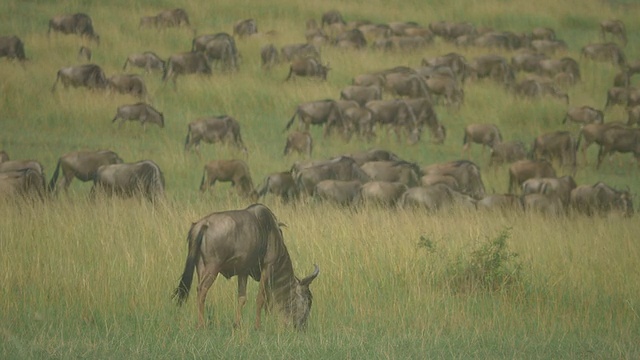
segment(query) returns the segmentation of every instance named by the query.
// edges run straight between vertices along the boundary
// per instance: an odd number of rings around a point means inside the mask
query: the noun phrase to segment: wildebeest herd
[[[260,50],[261,67],[268,72],[283,61],[289,63],[286,80],[301,81],[303,76],[326,80],[332,67],[321,60],[321,47],[332,46],[347,51],[368,48],[384,52],[424,51],[438,38],[463,50],[469,48],[512,50],[512,58],[490,53],[469,58],[456,52],[425,58],[415,68],[402,65],[354,75],[351,83],[343,86],[337,99],[326,98],[292,105],[293,115],[284,125],[284,132],[291,130],[297,118],[298,127],[286,135],[283,157],[295,152],[306,159],[266,175],[260,186],[254,186],[249,166],[243,159],[217,159],[205,164],[199,190],[204,192],[218,182],[231,182],[240,196],[255,202],[271,193],[285,202],[330,201],[345,207],[380,206],[434,212],[453,208],[522,212],[533,211],[556,217],[579,213],[586,215],[633,214],[632,193],[601,183],[577,185],[574,178],[578,169],[578,151],[586,165],[586,149],[594,143],[600,146],[596,166],[600,167],[604,158],[616,152],[633,154],[640,164],[640,130],[632,127],[640,121],[640,91],[631,85],[631,78],[640,71],[640,62],[628,62],[623,49],[628,40],[624,24],[618,20],[602,21],[599,29],[604,42],[584,45],[580,60],[606,61],[620,67],[603,109],[590,105],[569,107],[561,123],[580,124],[577,135],[568,130],[547,132],[528,140],[504,139],[498,125],[491,123],[470,123],[464,128],[462,158],[435,164],[420,164],[379,148],[312,160],[313,141],[310,126],[323,126],[323,137],[338,136],[348,142],[354,136],[367,143],[383,132],[392,132],[399,143],[418,144],[426,127],[434,145],[446,142],[448,130],[437,114],[443,107],[454,111],[465,105],[465,84],[481,81],[494,81],[515,97],[557,99],[569,105],[567,88],[581,82],[580,62],[568,56],[556,58],[556,54],[566,52],[567,46],[551,28],[538,27],[524,34],[477,27],[469,22],[434,22],[425,27],[412,21],[375,24],[368,21],[345,21],[338,10],[323,13],[319,26],[315,20],[307,21],[306,43],[263,46]],[[187,298],[195,269],[199,277],[198,294],[199,323],[204,325],[204,304],[207,291],[218,275],[238,277],[238,310],[235,323],[240,324],[240,311],[246,300],[247,277],[260,281],[256,326],[260,326],[260,313],[269,301],[276,305],[295,327],[304,329],[311,305],[310,283],[318,276],[319,268],[302,280],[295,277],[277,218],[265,205],[255,204],[245,209],[213,213],[192,224],[188,234],[189,249],[184,272],[175,294],[180,304]],[[94,183],[89,195],[141,196],[155,203],[165,197],[164,171],[151,159],[125,163],[113,150],[71,151],[61,156],[47,187],[42,165],[36,160],[10,160],[7,152],[0,152],[0,198],[5,199],[46,199],[61,187],[66,191],[73,179]],[[162,73],[163,82],[171,81],[177,91],[177,76],[240,71],[241,58],[235,40],[259,34],[256,19],[245,19],[233,24],[233,35],[223,32],[194,36],[189,50],[161,59],[153,50],[129,54],[122,67]],[[91,63],[60,68],[50,91],[55,92],[58,84],[134,95],[140,102],[119,106],[111,122],[133,120],[165,127],[164,114],[148,103],[149,93],[141,74],[116,74],[108,78],[101,66]],[[188,124],[184,150],[199,152],[200,143],[232,143],[246,158],[250,156],[241,136],[241,123],[229,114],[195,119]],[[468,158],[473,143],[489,149],[489,166],[508,164],[508,194],[487,194],[479,166]],[[76,34],[99,44],[100,39],[88,14],[79,13],[51,17],[48,33]],[[139,28],[165,28],[191,26],[186,10],[175,9],[140,18]],[[26,63],[25,45],[18,36],[0,36],[0,56]],[[627,122],[605,122],[605,109],[621,105],[627,107]],[[91,60],[91,50],[83,45],[77,56]]]

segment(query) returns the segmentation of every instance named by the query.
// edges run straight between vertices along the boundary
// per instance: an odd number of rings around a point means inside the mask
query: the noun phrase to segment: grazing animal
[[[558,39],[553,40],[541,39],[536,39],[531,41],[530,47],[534,50],[540,53],[553,54],[557,52],[568,52],[568,46],[566,42],[562,40]]]
[[[440,121],[438,117],[433,104],[429,98],[416,98],[414,99],[406,99],[404,101],[414,114],[416,119],[417,131],[414,135],[420,135],[422,132],[425,126],[430,130],[431,140],[434,144],[443,144],[446,138],[446,128]],[[409,141],[413,143],[417,142],[418,138],[413,138]]]
[[[525,159],[527,157],[527,153],[524,142],[519,141],[516,140],[512,141],[501,142],[496,144],[490,149],[490,153],[489,166],[496,165],[501,165],[505,163],[512,163],[519,160]]]
[[[444,184],[448,186],[457,191],[460,191],[460,187],[457,181],[454,177],[449,175],[435,174],[428,174],[420,177],[420,186],[427,187],[432,186],[436,184]]]
[[[417,98],[426,98],[431,99],[431,95],[428,87],[424,79],[420,76],[414,73],[396,72],[390,72],[383,75],[385,79],[384,84],[385,91],[400,97]]]
[[[340,93],[340,100],[352,100],[357,102],[360,106],[364,106],[368,101],[375,100],[382,100],[382,92],[379,86],[374,85],[368,86],[353,85],[349,85],[342,89]]]
[[[265,69],[269,69],[271,68],[280,62],[279,54],[276,48],[273,44],[267,44],[260,49],[262,67]]]
[[[188,130],[185,141],[185,151],[189,151],[193,145],[198,152],[201,141],[211,144],[218,142],[226,142],[229,140],[246,155],[248,152],[242,140],[240,129],[240,124],[233,117],[224,115],[213,117],[201,118],[188,124]]]
[[[624,124],[620,122],[610,122],[602,124],[596,123],[587,124],[582,127],[579,132],[576,146],[579,148],[582,155],[583,161],[586,165],[588,162],[586,156],[586,151],[589,146],[594,142],[599,145],[603,144],[602,143],[602,135],[607,128],[614,127],[624,127]],[[581,147],[580,143],[584,137],[584,142]]]
[[[231,182],[231,186],[236,188],[240,196],[255,198],[254,186],[248,165],[244,161],[237,159],[229,160],[213,160],[205,165],[202,179],[200,185],[200,191],[204,192],[209,188],[214,186],[216,181],[227,182]]]
[[[631,193],[627,190],[617,190],[602,182],[598,182],[593,185],[581,185],[572,190],[571,195],[571,207],[574,211],[589,216],[596,215],[604,216],[614,212],[619,212],[625,216],[629,217],[633,215],[634,211]]]
[[[179,27],[183,25],[183,24],[190,28],[190,24],[188,16],[185,10],[180,8],[165,10],[161,12],[154,16],[148,16],[142,17],[139,24],[139,28],[142,27],[169,28],[172,27]]]
[[[390,151],[382,149],[374,148],[373,149],[365,150],[343,155],[344,156],[352,158],[359,167],[366,163],[372,161],[402,161],[402,159],[394,153]]]
[[[108,79],[108,84],[109,89],[121,94],[128,94],[143,100],[147,99],[148,95],[146,85],[144,79],[140,75],[128,74],[122,74],[118,75],[114,75]]]
[[[190,52],[186,53],[182,53],[171,55],[168,60],[163,75],[163,83],[171,79],[176,89],[176,80],[179,75],[198,74],[210,75],[212,71],[208,58],[204,53],[198,52]]]
[[[523,182],[522,187],[522,191],[523,195],[538,193],[559,198],[564,208],[569,206],[571,192],[577,185],[573,177],[569,175],[558,178],[553,177],[549,178],[544,177],[540,178],[531,178]]]
[[[403,128],[410,137],[410,141],[416,142],[418,138],[417,135],[420,130],[418,125],[416,116],[412,108],[405,101],[398,99],[390,100],[375,100],[367,102],[365,107],[371,111],[372,115],[372,123],[377,127],[382,127],[386,126],[391,128],[395,133],[398,141],[400,141]]]
[[[545,79],[528,78],[520,81],[513,86],[513,93],[521,98],[538,99],[542,98],[544,96],[549,95],[557,99],[564,100],[565,104],[569,104],[569,96],[566,92],[562,91],[559,87],[553,80]]]
[[[476,200],[469,196],[454,190],[444,184],[436,184],[429,187],[414,187],[409,189],[402,194],[398,202],[398,206],[405,208],[413,207],[425,209],[430,212],[435,212],[454,207],[461,207],[467,209],[476,209]]]
[[[12,199],[34,199],[43,200],[46,195],[46,188],[44,175],[40,172],[31,168],[24,168],[15,170],[0,172],[0,201],[4,201]]]
[[[293,150],[300,154],[304,154],[308,157],[311,157],[312,152],[313,148],[313,142],[311,134],[307,131],[302,132],[298,131],[294,131],[287,136],[286,144],[284,150],[284,156],[289,155]]]
[[[569,166],[574,174],[576,170],[576,158],[577,140],[570,131],[556,131],[540,135],[534,140],[531,151],[531,158],[535,160],[538,159],[546,159],[550,161],[558,160],[561,167],[562,166]]]
[[[626,64],[626,57],[622,49],[616,44],[611,42],[610,42],[605,43],[599,43],[589,44],[585,46],[581,50],[581,55],[582,57],[596,61],[601,61],[610,62],[623,68]]]
[[[546,216],[557,217],[566,214],[566,210],[563,206],[561,200],[557,197],[550,195],[535,193],[523,195],[521,198],[524,210],[528,212],[538,213]]]
[[[344,181],[357,180],[363,183],[371,180],[367,174],[362,170],[352,158],[341,156],[334,159],[309,164],[303,167],[300,167],[294,172],[292,168],[292,173],[298,189],[302,194],[312,195],[316,185],[323,180],[342,180]]]
[[[533,178],[551,178],[556,177],[556,172],[551,163],[546,160],[534,160],[525,159],[514,162],[509,168],[509,186],[508,193],[513,194],[519,191],[526,180]]]
[[[21,170],[26,169],[30,169],[40,174],[44,175],[43,167],[41,163],[35,160],[7,160],[0,163],[0,172],[7,172]]]
[[[427,78],[425,82],[430,94],[435,95],[441,98],[444,98],[445,105],[449,105],[458,108],[464,103],[464,91],[456,79],[447,75],[435,75]]]
[[[76,151],[63,154],[59,159],[56,167],[48,186],[50,192],[55,193],[61,186],[66,192],[73,179],[76,178],[83,182],[94,181],[98,170],[102,165],[117,164],[123,163],[123,161],[115,152],[108,150],[101,150],[97,151]],[[59,172],[62,171],[62,178],[58,183]]]
[[[502,142],[502,135],[498,127],[494,124],[469,124],[464,128],[463,149],[463,153],[467,153],[468,157],[471,144],[472,143],[482,144],[482,153],[484,156],[485,147],[493,148],[496,145]]]
[[[233,71],[238,69],[238,52],[235,44],[235,40],[226,33],[222,33],[217,35],[212,39],[207,42],[203,51],[210,63],[214,64],[220,64],[219,68],[223,70],[229,70]]]
[[[562,122],[564,124],[568,120],[572,122],[577,123],[583,125],[593,123],[603,124],[604,120],[604,115],[603,111],[594,108],[590,106],[585,105],[580,107],[573,107],[569,108]]]
[[[313,44],[305,43],[298,43],[294,44],[286,45],[281,48],[281,54],[284,61],[290,62],[296,59],[312,58],[316,59],[320,59],[320,55],[319,51]]]
[[[501,211],[505,213],[511,213],[514,211],[518,211],[523,210],[522,206],[522,202],[520,201],[520,197],[512,194],[491,194],[477,201],[476,205],[478,210]]]
[[[395,205],[404,192],[410,188],[406,184],[399,182],[377,181],[369,181],[361,186],[358,201],[361,204],[374,204],[384,206],[391,206]]]
[[[150,51],[145,51],[147,52],[133,54],[129,55],[126,60],[123,66],[123,72],[127,67],[129,65],[144,69],[147,74],[153,71],[160,71],[164,72],[166,64],[167,63],[163,60],[155,53]]]
[[[355,28],[340,32],[332,41],[332,44],[337,47],[347,49],[361,49],[366,48],[367,44],[366,38],[362,32],[358,28]]]
[[[94,30],[92,20],[89,15],[82,13],[78,13],[74,14],[68,14],[55,16],[49,20],[49,27],[46,35],[49,36],[51,32],[59,32],[63,34],[74,34],[82,37],[86,37],[90,40],[92,40],[99,44],[100,38],[98,34]]]
[[[117,195],[125,198],[141,196],[154,203],[164,197],[165,187],[165,180],[164,175],[159,166],[154,162],[150,160],[144,160],[133,163],[118,163],[100,166],[96,173],[90,194],[92,198],[98,193],[102,193],[110,196]]]
[[[150,105],[142,102],[130,105],[125,105],[118,107],[116,114],[112,121],[112,123],[119,119],[123,120],[119,123],[119,129],[123,125],[125,121],[130,120],[128,121],[139,120],[144,130],[146,129],[146,123],[152,123],[164,128],[164,115]]]
[[[205,52],[207,47],[208,43],[214,40],[224,40],[229,43],[234,54],[232,55],[236,58],[238,58],[238,53],[234,38],[226,32],[220,32],[218,33],[210,34],[206,34],[195,37],[192,41],[192,52]]]
[[[283,172],[278,172],[267,175],[260,186],[256,190],[257,198],[264,198],[268,192],[269,193],[279,196],[283,203],[288,203],[298,197],[298,191],[293,177],[290,171]]]
[[[319,182],[314,186],[313,195],[314,198],[332,202],[339,205],[346,206],[354,205],[356,199],[359,194],[362,183],[358,180],[341,180],[327,179]]]
[[[57,73],[56,79],[51,90],[53,93],[56,89],[58,81],[61,81],[65,89],[71,86],[75,88],[78,87],[86,87],[92,90],[95,89],[106,89],[109,83],[104,72],[100,66],[93,64],[85,64],[81,65],[61,68]]]
[[[640,129],[632,128],[632,129],[621,127],[612,127],[605,130],[602,134],[601,144],[599,149],[596,169],[599,168],[605,156],[613,154],[614,152],[627,153],[632,153],[638,164],[640,167]]]
[[[305,132],[309,130],[310,125],[320,125],[324,126],[323,132],[323,136],[327,137],[331,132],[334,127],[342,129],[346,137],[348,134],[348,130],[344,125],[345,121],[342,113],[336,101],[331,99],[327,99],[323,100],[313,101],[303,103],[297,106],[293,115],[286,125],[285,127],[285,131],[289,129],[297,117],[301,126]]]
[[[252,35],[258,33],[257,23],[255,19],[246,19],[238,21],[234,24],[233,29],[233,36],[239,36],[240,38]]]
[[[600,27],[602,39],[606,41],[606,34],[609,33],[615,38],[617,38],[622,41],[624,47],[627,43],[627,36],[626,29],[624,24],[621,20],[617,19],[612,19],[608,20],[600,21]]]
[[[16,59],[22,62],[26,60],[26,58],[23,41],[19,37],[15,36],[0,36],[0,57],[6,57],[9,59]]]
[[[531,38],[537,40],[556,40],[556,34],[554,29],[546,27],[535,27],[531,32]]]
[[[92,52],[90,48],[83,46],[82,45],[79,49],[77,56],[77,59],[80,61],[90,61],[92,57]]]
[[[381,74],[360,74],[352,79],[352,84],[358,86],[377,86],[381,88],[385,86],[385,77]]]
[[[372,181],[398,182],[404,184],[408,187],[420,186],[420,169],[416,164],[402,161],[381,160],[383,161],[369,161],[359,167],[364,171]]]
[[[470,77],[477,79],[488,78],[508,87],[515,83],[515,73],[513,69],[506,58],[500,55],[488,54],[473,58],[469,63],[469,69]]]
[[[470,196],[476,199],[480,199],[484,197],[485,193],[485,187],[481,176],[480,167],[476,164],[467,160],[459,160],[443,163],[438,163],[427,166],[421,169],[422,176],[427,175],[448,175],[453,177],[458,183],[460,192]]]
[[[338,10],[331,10],[322,14],[321,21],[321,27],[324,27],[326,25],[330,25],[338,23],[339,24],[346,24],[341,14]]]
[[[577,61],[570,57],[564,57],[560,59],[542,59],[538,61],[536,72],[539,75],[544,77],[553,78],[562,74],[569,74],[571,78],[575,81],[581,80],[581,74],[580,67]]]
[[[317,264],[312,274],[300,280],[294,274],[292,263],[280,229],[278,220],[269,208],[261,204],[253,204],[245,209],[212,213],[192,224],[187,237],[188,251],[183,274],[174,295],[179,305],[183,304],[189,295],[194,269],[198,275],[198,303],[199,323],[202,328],[205,324],[204,313],[206,294],[220,273],[227,279],[238,276],[238,303],[235,322],[236,327],[240,326],[242,310],[246,302],[246,285],[249,276],[260,283],[257,298],[257,312],[255,327],[260,328],[262,309],[268,310],[274,307],[298,330],[305,330],[312,303],[312,295],[308,285],[320,274]]]
[[[287,81],[295,76],[304,77],[317,77],[323,80],[326,80],[328,72],[332,69],[329,67],[329,63],[323,65],[318,59],[309,57],[308,58],[298,59],[293,60],[290,65],[290,69],[288,75],[286,79]]]

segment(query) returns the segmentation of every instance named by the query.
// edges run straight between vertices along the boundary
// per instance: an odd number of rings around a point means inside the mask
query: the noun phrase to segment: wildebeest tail
[[[285,130],[283,132],[288,130],[291,126],[293,123],[295,119],[297,114],[298,114],[298,111],[296,110],[293,115],[291,119],[290,119],[286,125]]]
[[[205,231],[208,229],[208,224],[203,224],[194,239],[192,231],[194,226],[190,229],[187,240],[189,249],[183,273],[179,285],[174,291],[173,298],[176,298],[178,305],[182,305],[188,297],[193,278],[193,274],[200,251],[201,246],[204,236]]]
[[[59,174],[60,167],[61,165],[61,161],[59,160],[57,164],[56,168],[49,183],[48,188],[50,192],[53,192],[55,188]]]
[[[187,150],[190,140],[191,131],[191,127],[189,126],[188,125],[188,129],[185,141],[185,151]]]

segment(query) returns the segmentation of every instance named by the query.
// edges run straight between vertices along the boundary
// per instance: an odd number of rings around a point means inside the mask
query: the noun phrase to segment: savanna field
[[[158,1],[144,5],[127,1],[8,1],[0,3],[0,35],[17,35],[25,43],[26,63],[0,58],[0,147],[13,159],[35,159],[43,165],[48,182],[60,156],[70,151],[111,149],[127,162],[149,159],[157,163],[166,177],[166,199],[155,205],[141,199],[87,198],[92,184],[74,180],[67,193],[42,202],[0,202],[0,359],[136,358],[363,359],[451,358],[468,359],[640,359],[640,251],[638,214],[628,219],[613,213],[607,217],[574,215],[555,217],[532,213],[508,213],[455,209],[438,212],[368,206],[352,209],[310,199],[287,204],[270,194],[262,200],[286,226],[282,232],[297,275],[304,278],[317,263],[321,273],[311,285],[313,304],[307,330],[301,333],[281,324],[276,313],[264,316],[261,330],[253,329],[257,283],[250,279],[242,327],[234,329],[237,283],[219,276],[207,295],[206,328],[197,328],[196,290],[181,308],[171,298],[184,268],[187,232],[192,223],[212,212],[244,208],[251,203],[227,183],[218,183],[204,194],[198,190],[204,164],[212,160],[239,158],[247,162],[256,186],[270,173],[287,170],[304,155],[283,156],[285,128],[297,105],[311,100],[336,99],[356,75],[400,66],[419,67],[422,59],[457,52],[469,59],[492,52],[511,59],[512,50],[456,46],[437,37],[428,47],[413,51],[354,50],[323,45],[320,56],[331,68],[326,81],[301,77],[285,82],[290,66],[283,62],[266,71],[260,64],[260,47],[272,43],[277,47],[305,41],[306,22],[336,8],[347,22],[367,20],[378,24],[409,20],[425,27],[436,21],[467,21],[477,26],[526,34],[536,27],[551,27],[569,48],[551,57],[572,56],[580,65],[581,81],[565,88],[571,103],[550,97],[519,99],[489,78],[464,83],[465,101],[459,109],[437,104],[435,109],[448,134],[443,144],[431,143],[427,130],[419,142],[412,145],[380,130],[370,143],[354,136],[348,143],[338,136],[323,138],[321,127],[312,127],[315,160],[373,148],[383,148],[421,166],[462,158],[463,126],[472,123],[495,123],[506,140],[520,140],[529,146],[539,134],[558,130],[579,131],[579,125],[561,122],[569,106],[589,105],[601,110],[619,67],[613,63],[580,58],[581,47],[602,41],[599,22],[615,18],[624,21],[629,41],[623,49],[628,61],[640,60],[639,4],[631,0],[507,1],[322,1]],[[120,128],[111,122],[119,105],[137,103],[136,97],[81,88],[51,90],[59,68],[83,63],[76,56],[81,45],[92,48],[92,62],[101,66],[108,77],[120,73],[128,55],[149,50],[164,58],[190,50],[194,35],[233,32],[233,23],[250,17],[257,21],[259,35],[235,40],[241,59],[238,71],[225,73],[214,67],[212,76],[180,76],[175,89],[158,74],[131,67],[125,72],[142,74],[149,93],[149,102],[165,115],[165,128],[129,121]],[[588,148],[586,164],[579,155],[575,181],[580,185],[603,181],[617,189],[629,188],[637,205],[639,167],[631,154],[617,154],[596,170],[597,147]],[[183,151],[188,123],[199,117],[229,114],[239,121],[248,156],[225,144],[201,144],[200,154]],[[89,13],[101,44],[74,35],[47,34],[49,19],[57,14]],[[507,193],[508,166],[488,167],[489,154],[473,144],[469,159],[479,165],[487,193]],[[138,29],[140,18],[178,7],[186,9],[192,28]],[[605,121],[626,121],[627,113],[622,105],[605,109]],[[638,87],[640,74],[630,80]]]

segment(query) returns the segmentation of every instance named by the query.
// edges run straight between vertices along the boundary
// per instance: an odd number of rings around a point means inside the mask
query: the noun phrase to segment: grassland
[[[236,283],[219,279],[208,294],[207,329],[196,329],[197,313],[194,298],[178,309],[169,297],[181,273],[186,252],[185,236],[191,223],[210,212],[244,207],[249,204],[223,183],[205,195],[197,191],[203,164],[210,160],[242,156],[231,147],[204,145],[200,156],[182,152],[187,123],[201,116],[228,114],[239,120],[249,152],[248,163],[256,183],[269,173],[288,169],[298,157],[283,158],[284,125],[299,102],[336,97],[356,74],[401,65],[416,67],[422,58],[458,51],[470,58],[488,51],[477,48],[458,49],[438,40],[429,49],[413,53],[384,53],[323,48],[322,56],[333,67],[326,82],[303,79],[284,83],[288,68],[284,63],[268,72],[260,69],[259,48],[270,41],[279,46],[304,41],[305,21],[337,8],[347,20],[367,19],[374,22],[413,21],[426,25],[439,20],[461,21],[524,33],[536,26],[550,26],[569,44],[569,55],[578,58],[581,46],[599,40],[598,21],[618,17],[626,23],[630,41],[624,51],[629,59],[640,59],[636,5],[628,1],[406,1],[396,4],[383,1],[234,1],[133,4],[127,1],[96,2],[73,0],[50,2],[9,0],[0,4],[0,35],[16,34],[24,40],[29,62],[24,67],[0,58],[0,145],[13,159],[38,159],[50,176],[60,155],[77,149],[113,149],[127,161],[153,159],[165,171],[168,201],[159,208],[138,200],[104,199],[94,202],[85,199],[91,185],[74,181],[68,195],[37,205],[0,204],[0,358],[38,358],[486,358],[640,358],[640,279],[637,219],[572,217],[556,219],[530,214],[484,214],[459,210],[435,215],[403,210],[370,208],[354,211],[314,202],[286,206],[269,196],[264,201],[287,226],[284,234],[297,274],[303,276],[319,263],[321,274],[313,284],[314,304],[307,332],[294,333],[269,316],[261,331],[251,328],[255,306],[250,300],[244,313],[245,327],[233,330]],[[154,106],[165,113],[166,128],[149,126],[146,132],[135,122],[118,129],[110,122],[118,105],[136,102],[132,97],[73,89],[50,92],[58,68],[79,63],[75,55],[83,41],[75,36],[46,35],[48,19],[58,13],[87,12],[102,40],[99,47],[90,43],[95,61],[110,75],[119,73],[128,54],[151,49],[163,57],[189,49],[193,29],[137,30],[139,17],[177,6],[185,7],[197,34],[227,31],[240,19],[255,17],[260,31],[276,30],[277,36],[238,40],[242,63],[238,73],[178,78],[178,91],[162,84],[159,74],[144,75]],[[376,146],[423,165],[460,158],[463,124],[494,121],[508,138],[529,142],[541,132],[578,127],[560,124],[567,105],[551,99],[533,101],[517,100],[491,81],[466,84],[464,106],[458,111],[438,107],[438,115],[449,131],[445,145],[434,145],[425,140],[411,147],[383,134],[370,143],[321,137],[321,129],[311,129],[315,142],[314,157],[319,159]],[[601,109],[617,68],[610,64],[579,60],[584,80],[568,90],[572,105],[591,105]],[[595,171],[596,148],[589,150],[590,165],[581,164],[575,178],[580,185],[601,181],[639,193],[638,169],[627,154]],[[475,146],[471,156],[483,169],[483,179],[489,192],[507,192],[507,168],[487,169],[487,157]],[[606,110],[607,121],[625,119],[622,108]],[[484,278],[465,276],[478,273],[478,264],[486,265]],[[255,298],[257,285],[249,284],[249,299]]]

